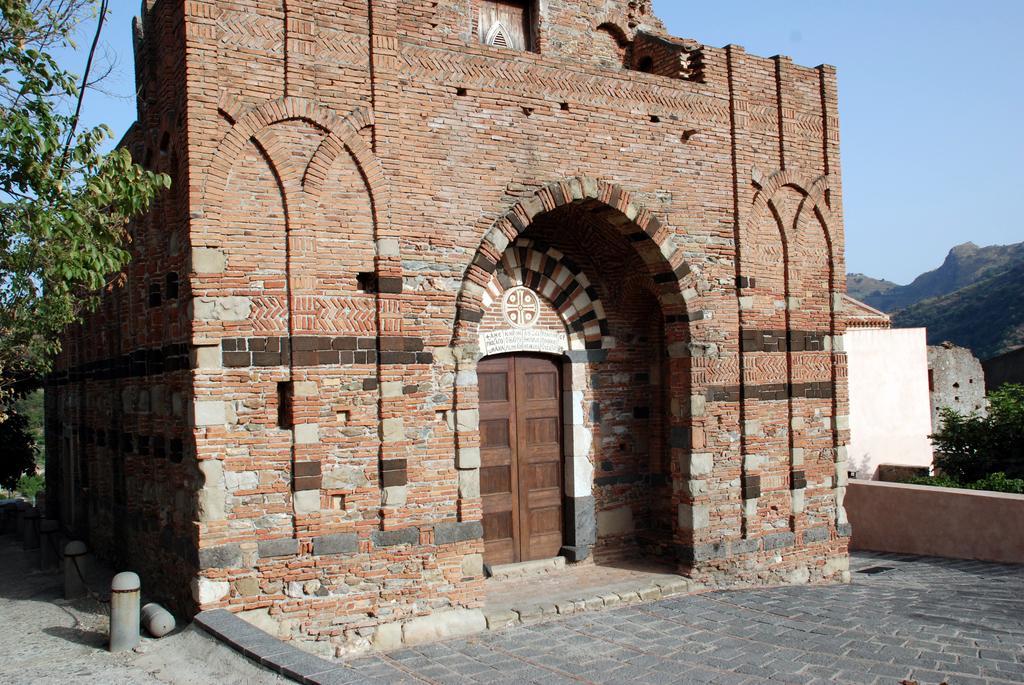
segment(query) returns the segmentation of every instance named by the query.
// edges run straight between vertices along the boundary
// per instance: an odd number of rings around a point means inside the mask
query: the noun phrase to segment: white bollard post
[[[86,543],[79,541],[71,541],[64,548],[64,590],[65,599],[77,599],[87,595],[87,589],[82,579],[86,572],[85,560],[87,551]]]
[[[121,572],[114,577],[111,586],[111,607],[110,611],[109,650],[113,652],[129,650],[138,645],[140,640],[140,581],[138,575],[132,572]]]
[[[142,607],[141,614],[142,624],[150,635],[156,638],[160,638],[173,631],[176,625],[176,621],[172,614],[161,606],[155,603],[148,603]]]

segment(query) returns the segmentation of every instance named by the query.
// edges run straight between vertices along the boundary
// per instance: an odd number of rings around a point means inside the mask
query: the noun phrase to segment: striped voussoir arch
[[[482,296],[482,303],[486,309],[499,302],[504,292],[513,287],[524,286],[536,292],[549,301],[558,313],[575,342],[588,349],[601,349],[604,345],[604,339],[610,335],[605,310],[597,290],[575,262],[559,250],[539,241],[521,238],[506,249]]]

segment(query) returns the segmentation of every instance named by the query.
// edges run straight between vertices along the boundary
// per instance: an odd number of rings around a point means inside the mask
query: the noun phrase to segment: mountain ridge
[[[941,266],[918,276],[910,284],[902,285],[860,274],[849,274],[847,291],[851,296],[891,315],[895,327],[927,327],[929,345],[948,341],[969,348],[980,358],[984,359],[1004,353],[1024,344],[1024,243],[980,247],[970,241],[952,248]]]

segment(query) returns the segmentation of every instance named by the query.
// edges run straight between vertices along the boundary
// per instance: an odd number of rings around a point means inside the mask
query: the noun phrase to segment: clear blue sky
[[[979,0],[969,3],[946,0],[790,0],[772,3],[738,0],[686,3],[676,0],[655,0],[654,9],[673,33],[719,47],[733,42],[758,55],[786,54],[802,65],[834,64],[839,74],[848,269],[903,283],[940,264],[951,246],[970,240],[981,245],[1024,242],[1024,225],[1016,202],[1024,193],[1024,53],[1021,47],[1024,15],[1023,0]],[[87,100],[86,123],[108,122],[119,137],[135,118],[130,19],[139,10],[140,0],[111,0],[112,15],[104,39],[119,63],[103,89],[118,97],[92,92]]]

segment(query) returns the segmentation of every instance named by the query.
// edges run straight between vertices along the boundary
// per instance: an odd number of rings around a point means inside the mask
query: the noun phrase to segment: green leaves
[[[0,397],[14,379],[46,373],[59,346],[60,333],[96,303],[100,290],[117,281],[129,260],[127,227],[129,220],[148,210],[158,192],[170,187],[169,177],[147,171],[134,163],[127,150],[101,151],[113,133],[105,126],[77,131],[71,106],[80,93],[77,76],[61,68],[47,51],[47,45],[68,44],[68,34],[93,2],[80,0],[60,5],[60,11],[23,0],[0,0]]]
[[[942,428],[931,438],[936,449],[935,466],[944,474],[961,483],[975,483],[1000,472],[1011,480],[1024,478],[1024,385],[1007,384],[998,390],[989,394],[989,408],[987,416],[961,414],[949,409],[942,409]]]

